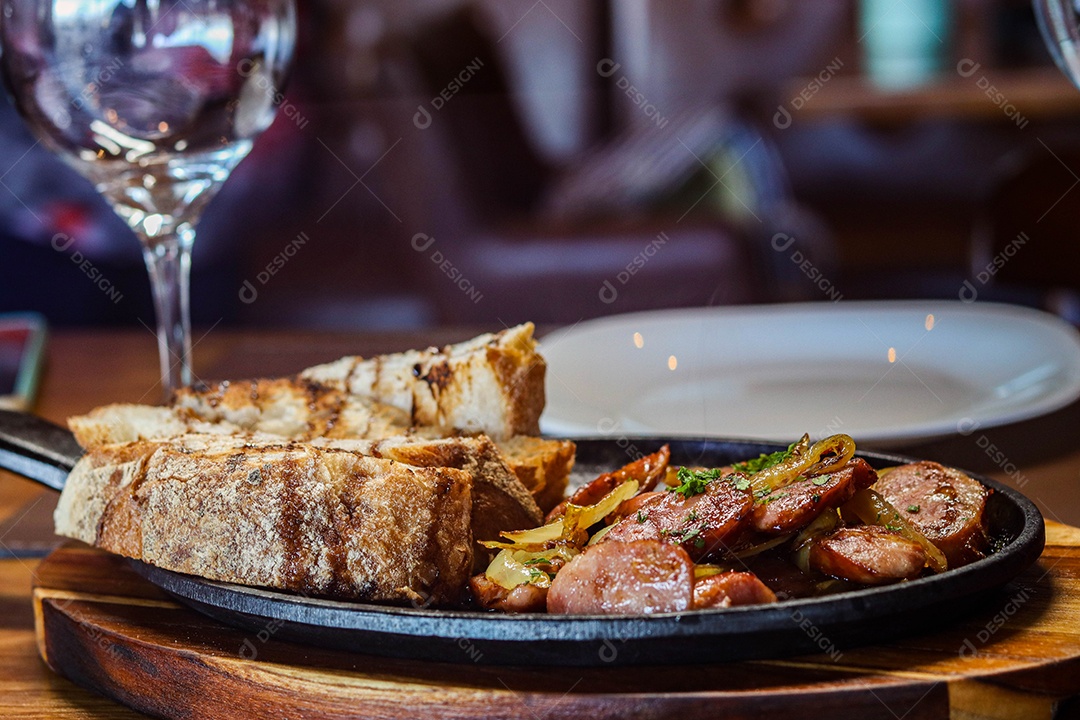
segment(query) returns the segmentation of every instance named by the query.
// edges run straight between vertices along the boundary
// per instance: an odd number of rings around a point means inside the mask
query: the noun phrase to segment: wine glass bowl
[[[1074,84],[1080,87],[1080,8],[1074,0],[1032,0],[1036,19],[1048,49],[1055,62]]]
[[[164,392],[191,382],[188,277],[197,219],[232,170],[250,151],[254,138],[272,123],[296,45],[294,0],[2,0],[0,70],[22,116],[40,139],[93,184],[141,240],[154,294]]]

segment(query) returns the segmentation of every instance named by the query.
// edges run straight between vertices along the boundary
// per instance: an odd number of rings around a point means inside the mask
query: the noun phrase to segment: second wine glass
[[[38,136],[96,187],[140,239],[153,290],[164,394],[191,382],[191,348],[188,281],[195,226],[203,210],[236,165],[250,152],[254,138],[272,123],[294,51],[296,16],[292,0],[2,0],[2,71],[20,112]]]
[[[1073,0],[1033,0],[1033,9],[1047,48],[1059,67],[1077,87],[1080,87],[1080,9]]]

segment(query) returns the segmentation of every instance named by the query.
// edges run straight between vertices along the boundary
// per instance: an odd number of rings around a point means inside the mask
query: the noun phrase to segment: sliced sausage
[[[776,595],[751,572],[727,572],[700,579],[695,582],[693,592],[693,609],[722,608],[744,605],[771,603],[777,601]]]
[[[881,477],[874,488],[899,511],[905,519],[943,552],[950,567],[961,566],[984,556],[988,544],[985,529],[984,511],[989,492],[982,484],[958,471],[933,462],[920,462],[895,468]]]
[[[921,573],[926,562],[926,553],[921,545],[881,526],[860,526],[840,529],[815,541],[809,552],[809,563],[811,568],[837,578],[863,584],[874,585],[884,584],[917,577]]]
[[[689,497],[673,492],[666,492],[647,502],[634,514],[619,521],[605,536],[602,542],[642,540],[646,539],[664,541],[679,545],[696,561],[712,554],[720,554],[732,544],[753,504],[752,495],[748,489],[739,490],[738,483],[746,476],[732,475],[710,481],[702,493]]]
[[[637,517],[638,513],[644,511],[646,506],[658,502],[661,498],[665,496],[665,492],[645,492],[634,496],[620,504],[613,516],[617,519],[625,517]]]
[[[877,480],[876,472],[864,459],[856,458],[837,471],[819,476],[802,479],[773,491],[756,502],[749,523],[756,531],[774,535],[781,535],[799,530],[814,520],[823,510],[838,507],[850,499],[857,490],[869,487]]]
[[[566,564],[555,577],[547,596],[547,610],[552,613],[577,614],[642,614],[685,611],[691,607],[693,592],[693,564],[686,552],[671,543],[647,540],[633,542],[599,543]]]
[[[511,613],[534,612],[543,612],[546,607],[547,588],[541,588],[531,584],[523,584],[509,590],[496,583],[482,573],[470,578],[470,586],[475,604],[485,609]]]

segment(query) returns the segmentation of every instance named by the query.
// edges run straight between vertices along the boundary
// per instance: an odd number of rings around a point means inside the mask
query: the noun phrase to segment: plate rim
[[[877,446],[922,442],[946,437],[957,431],[958,422],[973,421],[980,428],[991,428],[1031,419],[1055,412],[1080,399],[1080,333],[1059,317],[1037,309],[1005,303],[917,300],[847,301],[826,304],[809,302],[661,309],[614,315],[586,320],[572,326],[555,329],[539,338],[542,350],[546,341],[554,348],[562,337],[623,322],[650,321],[699,316],[705,321],[712,316],[753,315],[781,315],[807,312],[823,316],[833,313],[927,311],[944,307],[967,314],[1006,317],[1012,321],[1038,324],[1072,346],[1075,352],[1068,356],[1071,361],[1064,366],[1071,383],[1005,413],[975,414],[979,417],[949,418],[912,424],[893,430],[854,430],[863,443]],[[543,433],[571,438],[586,437],[596,432],[595,427],[586,427],[577,420],[554,416],[550,399],[540,420]],[[643,436],[651,432],[661,436],[671,435],[662,430],[634,429],[635,434]],[[611,417],[612,413],[606,417],[617,423],[628,418]],[[763,434],[758,440],[774,439]]]

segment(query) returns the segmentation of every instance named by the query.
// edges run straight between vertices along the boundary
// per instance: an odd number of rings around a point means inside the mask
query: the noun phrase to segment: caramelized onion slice
[[[905,537],[920,544],[927,553],[927,564],[935,572],[941,573],[947,569],[947,562],[943,553],[920,532],[906,520],[896,508],[877,492],[871,489],[864,489],[856,492],[843,508],[853,513],[866,524],[883,526],[898,532]]]
[[[722,565],[701,563],[694,566],[694,579],[697,580],[731,571],[731,567]]]
[[[805,435],[792,447],[790,456],[776,465],[759,471],[751,476],[751,489],[759,496],[793,483],[799,476],[810,477],[843,467],[854,455],[856,448],[854,440],[847,434],[838,434],[822,439],[810,446],[809,436]]]
[[[499,548],[508,549],[535,550],[542,549],[545,543],[563,540],[568,540],[575,545],[578,531],[584,531],[616,510],[622,502],[637,494],[639,483],[635,480],[627,480],[606,495],[597,503],[587,506],[567,505],[565,516],[555,521],[539,527],[526,530],[500,533],[509,542],[487,541],[481,542],[484,546],[493,549]]]
[[[543,561],[553,561],[558,559],[567,562],[579,553],[576,549],[564,546],[536,552],[514,551],[505,548],[492,560],[485,572],[488,579],[509,590],[527,583],[543,588],[551,587],[551,575],[535,566],[547,563]]]
[[[809,552],[814,540],[834,530],[841,525],[841,519],[837,510],[825,510],[798,534],[792,544],[794,549],[793,562],[803,573],[811,574],[809,563]]]
[[[734,556],[739,559],[749,558],[781,545],[787,542],[793,537],[794,533],[787,534],[772,538],[764,542],[749,546],[734,553]]]

